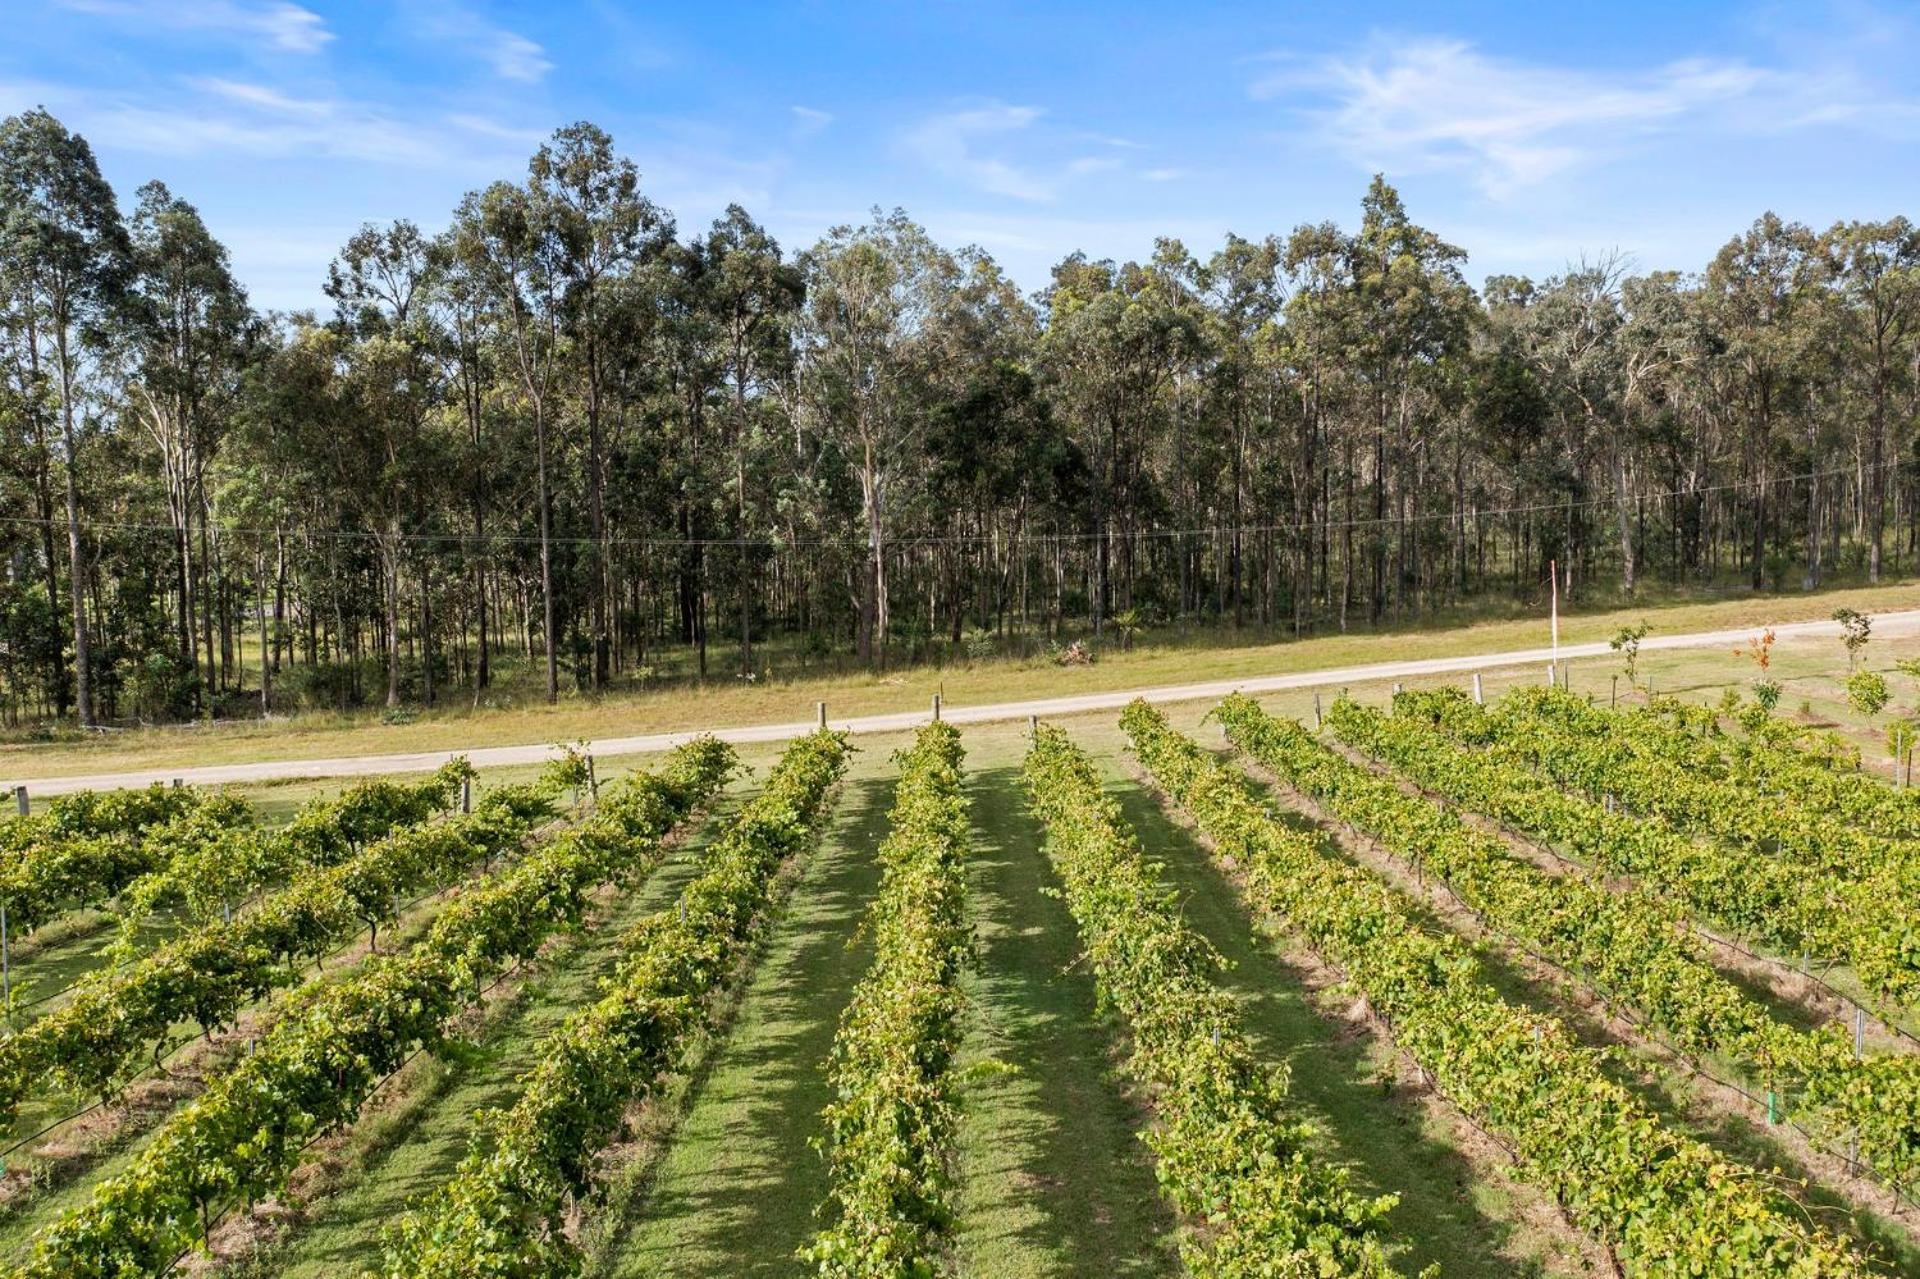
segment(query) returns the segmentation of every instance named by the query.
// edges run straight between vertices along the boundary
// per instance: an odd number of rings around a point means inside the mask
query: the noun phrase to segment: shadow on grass
[[[1048,893],[1059,885],[1042,851],[1042,830],[1025,810],[1016,769],[982,771],[971,780],[975,827],[970,893],[978,940],[978,963],[968,982],[973,1024],[961,1063],[966,1075],[960,1149],[958,1252],[961,1273],[985,1276],[1155,1276],[1179,1273],[1170,1215],[1159,1196],[1148,1153],[1135,1134],[1145,1118],[1125,1097],[1112,1065],[1113,1030],[1097,1013],[1091,972],[1076,965],[1079,938],[1063,902]]]
[[[1424,1132],[1417,1105],[1395,1092],[1368,1055],[1368,1040],[1336,1028],[1308,1002],[1304,977],[1260,937],[1237,893],[1189,832],[1174,823],[1143,788],[1124,783],[1115,794],[1150,855],[1161,861],[1166,881],[1180,892],[1187,921],[1216,947],[1232,965],[1217,978],[1240,999],[1247,1031],[1267,1058],[1290,1064],[1294,1104],[1319,1121],[1330,1158],[1354,1168],[1358,1182],[1372,1191],[1398,1194],[1400,1201],[1388,1219],[1394,1238],[1409,1245],[1405,1269],[1410,1273],[1437,1261],[1447,1276],[1511,1276],[1529,1273],[1526,1262],[1512,1255],[1513,1224],[1490,1212],[1482,1196],[1501,1198],[1456,1148]]]
[[[890,769],[885,777],[851,780],[842,796],[840,817],[807,867],[750,983],[729,1040],[718,1050],[708,1071],[609,1270],[624,1279],[646,1276],[773,1276],[799,1273],[794,1254],[816,1228],[815,1210],[827,1190],[824,1162],[811,1143],[821,1130],[821,1113],[832,1097],[824,1071],[840,1013],[871,957],[871,946],[859,928],[879,877],[874,852],[884,837],[893,784]]]

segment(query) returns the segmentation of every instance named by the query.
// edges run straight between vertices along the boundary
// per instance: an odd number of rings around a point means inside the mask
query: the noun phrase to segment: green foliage
[[[134,962],[90,973],[54,1011],[0,1041],[0,1110],[10,1116],[34,1089],[48,1084],[89,1097],[111,1098],[179,1022],[192,1022],[205,1033],[228,1023],[243,1006],[274,989],[299,983],[303,968],[364,928],[374,930],[397,915],[408,893],[442,884],[466,868],[518,845],[552,810],[552,780],[491,791],[473,812],[435,825],[418,824],[452,800],[454,782],[471,770],[460,759],[421,784],[376,783],[309,806],[287,827],[267,835],[237,831],[213,842],[197,842],[164,872],[129,888],[129,912],[172,899],[203,909],[227,903],[257,875],[270,879],[304,863],[288,884],[230,922],[217,917]]]
[[[1515,758],[1596,799],[1612,795],[1635,812],[1660,818],[1677,830],[1722,840],[1733,854],[1722,908],[1736,911],[1757,936],[1784,937],[1803,929],[1804,949],[1850,962],[1867,988],[1898,1004],[1920,1000],[1920,950],[1904,913],[1884,906],[1920,894],[1920,849],[1907,836],[1920,828],[1920,796],[1895,791],[1857,773],[1836,772],[1750,737],[1745,747],[1670,723],[1671,705],[1613,715],[1565,693],[1524,688],[1501,700],[1496,713],[1474,716],[1464,697],[1403,702],[1445,722],[1450,732],[1471,743],[1495,742]],[[1738,876],[1774,876],[1770,864],[1807,881],[1798,907],[1782,910],[1768,925],[1743,901]]]
[[[947,723],[922,726],[912,748],[900,755],[901,773],[887,839],[880,848],[883,880],[868,917],[876,957],[842,1015],[828,1069],[838,1099],[826,1110],[824,1143],[832,1185],[821,1214],[830,1222],[800,1252],[818,1274],[836,1279],[936,1279],[952,1225],[948,1166],[957,1116],[950,1066],[961,1036],[959,976],[972,948],[965,898],[965,858],[971,825],[962,783],[960,733]]]
[[[629,1103],[652,1092],[662,1073],[679,1059],[696,1030],[713,1023],[725,979],[765,929],[780,866],[811,843],[825,819],[829,800],[850,751],[844,736],[821,729],[789,746],[764,787],[705,855],[702,871],[682,892],[677,907],[644,919],[623,941],[624,959],[602,998],[571,1016],[543,1047],[539,1064],[523,1078],[520,1096],[510,1109],[481,1116],[481,1132],[451,1180],[388,1229],[382,1278],[461,1276],[465,1279],[518,1279],[577,1274],[580,1258],[561,1226],[590,1185],[594,1155],[618,1133]]]
[[[586,821],[460,897],[437,918],[423,941],[402,956],[376,957],[346,981],[300,996],[249,1055],[161,1126],[125,1172],[100,1182],[89,1201],[42,1231],[15,1279],[85,1276],[102,1279],[162,1274],[201,1239],[211,1216],[240,1198],[251,1200],[281,1189],[310,1142],[353,1119],[371,1091],[416,1050],[444,1047],[447,1021],[514,961],[529,958],[553,931],[582,919],[595,886],[639,874],[658,862],[662,836],[720,785],[733,762],[730,750],[707,738],[680,749],[658,777],[639,773],[622,784]]]
[[[1623,655],[1624,669],[1631,687],[1638,687],[1637,666],[1641,643],[1651,630],[1650,624],[1643,619],[1638,623],[1620,628],[1609,641],[1609,648]]]
[[[1241,1026],[1234,1000],[1211,976],[1222,960],[1180,917],[1172,894],[1142,853],[1088,758],[1057,727],[1042,726],[1026,758],[1024,780],[1033,807],[1047,827],[1047,852],[1057,869],[1104,1007],[1120,1015],[1131,1035],[1126,1069],[1151,1099],[1159,1122],[1142,1135],[1157,1157],[1157,1176],[1174,1207],[1204,1228],[1182,1238],[1183,1257],[1195,1279],[1255,1279],[1259,1276],[1392,1276],[1383,1218],[1394,1200],[1362,1196],[1351,1187],[1345,1170],[1326,1164],[1310,1147],[1311,1128],[1289,1111],[1287,1074],[1261,1065]],[[1134,703],[1127,722],[1138,723],[1144,703]]]
[[[1557,1020],[1506,1003],[1481,975],[1468,945],[1456,936],[1422,930],[1405,899],[1373,875],[1324,853],[1315,841],[1272,821],[1231,771],[1168,728],[1160,714],[1136,702],[1124,717],[1137,752],[1162,786],[1192,813],[1221,855],[1239,866],[1251,902],[1307,936],[1328,960],[1340,966],[1390,1027],[1396,1043],[1420,1062],[1446,1096],[1517,1151],[1520,1174],[1546,1189],[1578,1225],[1616,1248],[1630,1275],[1827,1276],[1870,1274],[1865,1262],[1766,1186],[1701,1143],[1667,1128],[1603,1070],[1601,1053],[1581,1045]],[[1235,694],[1215,711],[1238,746],[1285,777],[1319,776],[1329,753],[1300,726],[1268,716],[1249,698]]]
[[[1596,877],[1549,875],[1447,812],[1326,750],[1289,778],[1396,854],[1438,876],[1492,928],[1521,942],[1640,1015],[1692,1059],[1730,1061],[1754,1091],[1776,1092],[1786,1113],[1813,1133],[1815,1143],[1843,1156],[1857,1139],[1859,1156],[1883,1178],[1904,1189],[1920,1171],[1920,1122],[1920,1062],[1909,1054],[1855,1058],[1845,1028],[1837,1023],[1809,1033],[1787,1025],[1714,969],[1705,946],[1685,928],[1681,905],[1719,916],[1716,891],[1725,884],[1751,917],[1771,904],[1747,897],[1748,858],[1695,846],[1580,797],[1563,794],[1509,756],[1458,746],[1416,713],[1389,717],[1342,698],[1327,720],[1339,739],[1400,769],[1422,786],[1564,848],[1608,874],[1636,874],[1641,884],[1618,892]],[[1857,929],[1848,912],[1833,911],[1819,881],[1807,892],[1788,867],[1755,873],[1785,911],[1816,915],[1826,927],[1819,940],[1846,943]],[[1406,698],[1410,708],[1444,699],[1427,693]],[[1855,1102],[1874,1096],[1874,1111],[1860,1114]]]
[[[1856,666],[1860,654],[1868,644],[1871,632],[1871,617],[1852,608],[1843,606],[1834,611],[1831,618],[1840,624],[1842,629],[1842,643],[1847,653],[1850,671]]]
[[[1846,678],[1845,687],[1848,703],[1856,712],[1869,717],[1879,714],[1891,701],[1891,690],[1884,676],[1878,672],[1869,670],[1855,670]]]
[[[0,902],[16,935],[74,910],[103,904],[141,877],[163,867],[213,831],[252,823],[252,809],[242,801],[193,789],[154,785],[143,790],[88,792],[56,797],[42,814],[0,819]]]

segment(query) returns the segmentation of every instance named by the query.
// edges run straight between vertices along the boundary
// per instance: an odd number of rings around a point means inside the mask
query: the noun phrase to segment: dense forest
[[[1554,561],[1567,594],[1726,580],[1775,589],[1910,570],[1920,552],[1920,234],[1903,219],[1811,228],[1764,215],[1697,272],[1638,272],[1619,256],[1574,264],[1554,278],[1465,281],[1465,253],[1412,221],[1394,188],[1376,178],[1350,232],[1332,221],[1197,252],[1168,238],[1142,263],[1068,258],[1028,297],[979,249],[944,247],[899,211],[790,252],[737,206],[695,234],[644,195],[636,167],[591,123],[558,130],[524,175],[468,194],[436,234],[402,221],[353,234],[325,272],[332,314],[259,314],[193,205],[154,181],[123,211],[85,140],[36,110],[0,126],[0,715],[98,722],[479,696],[502,667],[536,671],[545,694],[640,684],[669,668],[740,679],[842,656],[868,665],[1039,648],[1071,637],[1119,643],[1144,625],[1217,624],[1295,633],[1407,620],[1493,594],[1537,595]]]

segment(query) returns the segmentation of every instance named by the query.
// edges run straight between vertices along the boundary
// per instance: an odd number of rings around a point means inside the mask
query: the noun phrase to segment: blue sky
[[[902,205],[946,243],[979,243],[1031,289],[1067,251],[1120,258],[1150,254],[1155,235],[1176,235],[1204,254],[1229,230],[1252,237],[1330,218],[1351,226],[1370,172],[1386,171],[1419,219],[1470,251],[1469,279],[1507,270],[1546,275],[1580,256],[1622,249],[1642,268],[1695,268],[1764,209],[1822,226],[1836,219],[1920,214],[1920,9],[1911,4],[1522,3],[1324,5],[896,3],[504,5],[458,0],[347,4],[287,0],[0,0],[0,114],[42,103],[89,138],[123,196],[152,176],[200,206],[260,306],[320,306],[325,262],[359,223],[408,217],[437,230],[462,193],[496,178],[524,176],[526,155],[558,124],[595,120],[640,167],[644,188],[692,234],[737,200],[794,249],[876,205]]]

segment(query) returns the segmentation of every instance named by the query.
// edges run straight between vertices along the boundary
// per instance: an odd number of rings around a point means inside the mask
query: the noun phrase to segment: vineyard
[[[359,782],[274,814],[246,795],[184,787],[76,794],[0,825],[0,921],[6,1024],[0,1035],[0,1275],[36,1279],[182,1275],[435,1277],[820,1275],[851,1279],[1066,1275],[1289,1279],[1434,1275],[1860,1276],[1920,1273],[1920,798],[1784,716],[1649,697],[1618,707],[1548,686],[1488,698],[1442,686],[1331,701],[1298,719],[1238,693],[1212,705],[961,731],[936,719],[909,734],[860,741],[823,729],[778,747],[737,749],[703,737],[613,778],[570,749],[533,776],[487,777],[460,761],[422,778]]]

